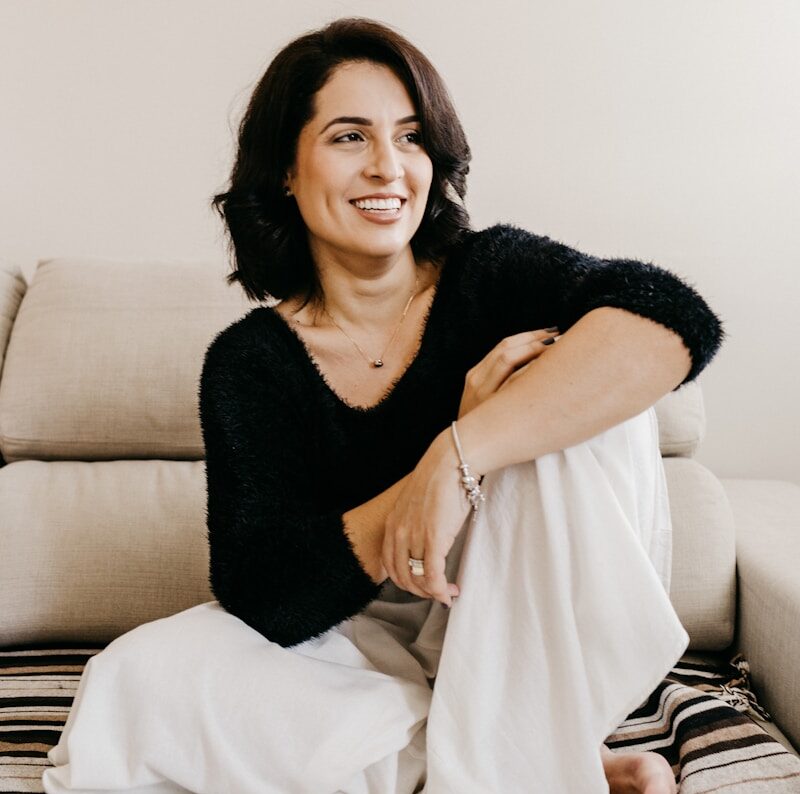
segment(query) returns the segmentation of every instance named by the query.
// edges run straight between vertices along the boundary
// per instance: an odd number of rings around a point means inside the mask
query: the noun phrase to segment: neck
[[[409,247],[394,259],[378,270],[360,272],[331,260],[317,266],[324,295],[323,301],[315,309],[315,324],[330,324],[330,319],[324,315],[324,309],[339,323],[351,328],[360,328],[366,330],[382,330],[396,323],[406,307],[410,296],[420,291],[426,284],[426,280],[417,266]]]

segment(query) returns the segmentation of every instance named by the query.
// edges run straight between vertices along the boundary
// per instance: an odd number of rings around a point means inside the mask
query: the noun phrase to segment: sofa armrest
[[[800,587],[800,487],[794,483],[774,480],[722,479],[733,512],[736,530],[738,589],[737,646],[750,663],[754,688],[763,704],[796,748],[800,744]]]

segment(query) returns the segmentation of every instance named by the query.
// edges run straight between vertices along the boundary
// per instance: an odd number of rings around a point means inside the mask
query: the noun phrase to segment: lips
[[[403,202],[407,201],[406,197],[402,196],[398,194],[374,194],[355,198],[349,201],[351,202],[370,199],[399,199]]]
[[[403,216],[405,200],[401,200],[400,208],[388,210],[363,210],[356,206],[354,200],[350,202],[358,214],[367,221],[377,224],[392,224],[396,222]]]
[[[348,201],[355,206],[355,201],[361,201],[370,199],[399,198],[401,203],[401,207],[406,203],[407,199],[401,197],[395,196],[382,197],[370,196],[365,197],[361,197]]]

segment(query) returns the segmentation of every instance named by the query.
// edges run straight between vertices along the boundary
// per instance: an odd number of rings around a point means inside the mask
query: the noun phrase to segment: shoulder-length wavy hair
[[[439,264],[447,249],[470,229],[469,216],[463,204],[471,154],[463,129],[443,80],[425,55],[402,36],[380,23],[360,17],[338,19],[324,27],[295,39],[278,53],[255,88],[239,128],[237,152],[228,190],[213,197],[212,204],[226,224],[234,267],[226,283],[238,282],[252,301],[303,295],[306,303],[323,295],[308,243],[306,227],[295,201],[286,199],[283,188],[285,175],[294,162],[299,134],[315,112],[314,98],[340,64],[355,61],[369,61],[388,66],[404,84],[420,118],[422,143],[433,164],[433,177],[423,218],[410,244],[415,257]]]

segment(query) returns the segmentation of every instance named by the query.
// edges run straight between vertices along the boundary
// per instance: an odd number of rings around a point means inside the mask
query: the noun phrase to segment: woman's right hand
[[[557,328],[549,328],[520,333],[504,338],[480,361],[467,372],[458,415],[459,419],[515,378],[534,360],[543,353],[552,342],[544,343],[549,339],[556,340],[561,337]]]

